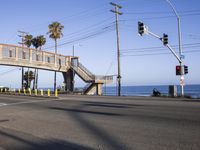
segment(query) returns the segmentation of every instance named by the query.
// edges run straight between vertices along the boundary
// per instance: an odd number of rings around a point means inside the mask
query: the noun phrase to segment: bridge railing
[[[95,76],[95,81],[97,82],[100,81],[98,82],[108,83],[112,83],[113,81],[113,76],[111,75],[109,76]]]
[[[45,51],[37,50],[32,48],[28,48],[14,45],[4,44],[0,44],[0,60],[4,60],[4,62],[9,62],[9,64],[12,63],[8,60],[16,61],[22,65],[24,64],[26,67],[29,63],[29,65],[33,65],[39,66],[43,65],[44,66],[46,65],[52,68],[53,67],[56,71],[56,68],[69,67],[71,59],[70,60],[70,56],[66,56],[58,54],[56,55],[53,53]]]

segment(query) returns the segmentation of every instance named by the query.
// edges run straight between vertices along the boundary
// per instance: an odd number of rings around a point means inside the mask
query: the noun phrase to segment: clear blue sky
[[[75,55],[79,56],[81,63],[85,65],[91,72],[98,75],[113,74],[117,74],[116,38],[115,27],[113,23],[115,22],[114,14],[108,11],[113,8],[110,4],[110,0],[28,0],[7,0],[1,2],[0,16],[1,20],[0,37],[0,43],[17,44],[20,39],[17,35],[18,30],[26,31],[35,36],[40,35],[45,35],[47,39],[47,43],[43,48],[53,52],[53,42],[46,34],[48,30],[48,24],[54,21],[59,21],[65,26],[64,31],[64,37],[57,42],[64,45],[60,46],[58,52],[67,55],[72,55],[72,45],[75,44]],[[120,10],[125,14],[119,17],[120,44],[121,52],[121,63],[122,85],[160,85],[179,84],[179,78],[175,74],[175,67],[178,63],[174,56],[170,53],[168,49],[164,47],[160,41],[148,35],[141,37],[137,35],[137,21],[143,21],[149,28],[149,30],[161,36],[166,32],[169,36],[169,43],[172,45],[178,45],[177,28],[177,21],[172,11],[171,7],[167,4],[165,0],[112,0],[124,7]],[[197,0],[171,0],[181,17],[183,51],[185,56],[185,64],[189,66],[189,73],[185,78],[186,84],[200,84],[200,59],[200,32],[199,28],[200,24],[200,2]],[[1,66],[0,71],[0,85],[16,87],[20,87],[21,74],[21,70],[11,70],[16,68]],[[53,87],[53,73],[46,71],[39,71],[39,87]],[[63,79],[61,74],[58,74],[58,85],[62,83]],[[82,86],[84,83],[77,79],[76,86]]]

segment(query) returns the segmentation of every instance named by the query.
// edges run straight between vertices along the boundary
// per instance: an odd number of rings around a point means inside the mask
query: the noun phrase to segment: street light
[[[72,80],[73,84],[73,93],[74,91],[75,79],[74,80],[75,76],[75,72],[73,68],[73,82]],[[72,52],[73,59],[75,56],[75,45],[73,45]],[[79,46],[83,46],[80,44],[76,45]]]
[[[181,30],[180,21],[180,17],[177,12],[175,8],[170,1],[171,0],[165,0],[170,6],[172,9],[177,18],[178,24],[178,33],[179,47],[179,54],[180,60],[182,60],[183,56],[182,58],[182,50],[181,35]],[[184,96],[184,75],[183,73],[180,77],[181,85],[181,96]],[[184,61],[180,61],[180,66],[183,66],[183,62]]]

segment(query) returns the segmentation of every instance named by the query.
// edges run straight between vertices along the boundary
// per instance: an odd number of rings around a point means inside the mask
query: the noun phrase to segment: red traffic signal
[[[176,66],[176,75],[181,75],[181,66]]]

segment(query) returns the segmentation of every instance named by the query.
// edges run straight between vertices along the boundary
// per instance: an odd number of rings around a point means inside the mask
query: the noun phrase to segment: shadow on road
[[[55,140],[46,140],[36,137],[35,137],[32,135],[27,134],[13,130],[3,129],[4,130],[3,132],[1,128],[0,133],[0,149],[2,148],[8,150],[48,150],[92,150],[91,148],[76,144],[65,141]]]
[[[61,108],[53,107],[49,107],[49,109],[51,109],[63,111],[72,112],[76,113],[80,113],[84,114],[82,113],[88,114],[99,115],[114,116],[122,116],[124,115],[116,113],[104,112],[100,112],[94,111],[84,110],[73,108],[75,109],[71,108]]]
[[[87,102],[83,105],[90,106],[102,107],[115,108],[120,108],[124,109],[125,108],[129,108],[141,106],[145,106],[144,105],[132,104],[128,104],[116,103],[102,102]]]
[[[71,118],[81,125],[82,128],[84,128],[84,132],[85,131],[89,132],[86,134],[90,135],[92,134],[98,142],[99,143],[100,143],[107,147],[104,149],[117,150],[127,149],[125,145],[121,144],[121,142],[113,135],[108,134],[111,132],[105,131],[101,126],[103,125],[99,124],[95,124],[91,122],[88,118],[90,118],[91,117],[87,115],[95,114],[100,115],[105,115],[113,117],[114,116],[122,116],[119,114],[103,112],[97,112],[85,110],[82,110],[87,107],[83,105],[79,105],[74,108],[75,109],[58,108],[54,107],[50,107],[50,109],[62,111],[68,112],[66,113],[71,116]]]

